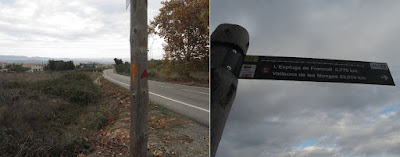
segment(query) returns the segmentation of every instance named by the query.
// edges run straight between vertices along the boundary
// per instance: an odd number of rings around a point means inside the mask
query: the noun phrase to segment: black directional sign
[[[308,58],[286,57],[258,56],[246,56],[240,73],[239,78],[244,79],[264,79],[287,80],[307,81],[326,82],[362,83],[363,84],[395,85],[387,64],[384,63],[356,61],[338,60],[318,59]]]

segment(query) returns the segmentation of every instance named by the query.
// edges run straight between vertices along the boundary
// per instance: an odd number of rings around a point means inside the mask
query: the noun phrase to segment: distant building
[[[32,68],[26,72],[36,72],[43,71],[43,69],[44,65],[40,64],[30,63],[26,64],[24,64],[21,66],[25,67]]]
[[[6,69],[6,65],[7,67],[8,63],[1,63],[0,61],[0,72],[8,72],[8,69]]]
[[[3,69],[7,67],[5,66],[9,63],[4,63],[0,62],[0,69]]]
[[[95,65],[95,68],[104,68],[106,66],[103,64],[99,64],[99,63]]]
[[[82,67],[80,68],[101,68],[105,67],[105,65],[100,63],[92,62],[88,62],[84,63],[82,63],[78,64]]]

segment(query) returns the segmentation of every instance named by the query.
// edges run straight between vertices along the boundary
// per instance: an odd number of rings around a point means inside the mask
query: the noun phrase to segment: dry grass
[[[107,115],[113,114],[116,111],[111,107],[118,103],[117,100],[108,100],[110,93],[93,85],[93,80],[86,74],[73,75],[70,71],[64,74],[57,72],[58,73],[31,74],[25,73],[1,74],[0,78],[0,156],[75,156],[81,153],[92,151],[92,144],[90,140],[91,133],[97,131],[108,123]],[[86,94],[89,103],[83,103],[76,102],[74,95],[82,96]],[[98,96],[91,96],[95,90]],[[68,91],[70,92],[64,93],[58,91]],[[93,76],[96,74],[89,73]]]
[[[208,129],[181,115],[175,113],[150,101],[148,108],[148,156],[208,156],[208,148],[209,142],[208,135]],[[100,79],[101,84],[113,93],[112,96],[118,99],[120,103],[117,108],[118,114],[111,117],[114,121],[95,134],[96,139],[95,142],[96,151],[86,156],[128,156],[128,147],[130,139],[129,133],[130,123],[130,116],[129,111],[130,105],[129,90],[123,88],[104,79]]]
[[[24,73],[6,73],[0,72],[0,82],[1,80],[18,81],[24,81],[33,82],[42,80],[46,80],[54,78],[57,78],[69,72],[50,72]]]

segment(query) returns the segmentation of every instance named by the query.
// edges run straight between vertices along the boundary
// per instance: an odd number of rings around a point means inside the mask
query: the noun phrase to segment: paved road
[[[149,96],[150,100],[177,113],[181,114],[194,120],[205,126],[209,127],[209,88],[197,87],[168,83],[153,81],[149,81]],[[130,77],[125,76],[114,73],[112,69],[106,69],[103,73],[104,78],[125,88],[129,90],[130,82]]]

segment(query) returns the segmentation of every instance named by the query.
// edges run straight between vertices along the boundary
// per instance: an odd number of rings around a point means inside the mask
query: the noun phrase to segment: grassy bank
[[[29,74],[2,74],[0,81],[0,156],[75,156],[82,153],[87,153],[92,151],[93,139],[91,134],[99,130],[110,122],[109,115],[115,114],[115,109],[119,104],[116,99],[103,99],[111,96],[111,93],[101,87],[93,84],[93,79],[99,74],[93,73],[84,73],[67,72],[63,73]],[[25,75],[24,77],[15,75]]]

